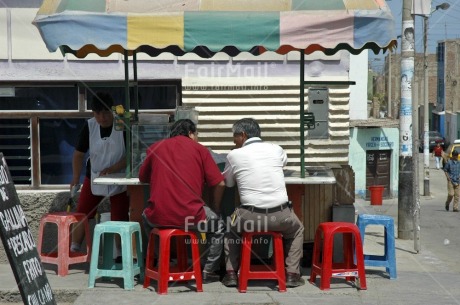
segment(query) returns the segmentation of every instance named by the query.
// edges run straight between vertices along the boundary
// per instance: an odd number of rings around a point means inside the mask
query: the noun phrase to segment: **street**
[[[423,153],[418,153],[419,158],[420,204],[421,208],[420,215],[420,221],[421,227],[420,236],[421,252],[415,255],[414,247],[411,247],[415,258],[424,264],[431,265],[438,268],[437,271],[451,271],[455,270],[460,272],[460,267],[457,254],[460,247],[460,236],[459,232],[460,224],[459,220],[460,214],[452,212],[453,203],[450,204],[450,211],[446,212],[444,207],[447,194],[447,183],[444,171],[435,169],[435,159],[430,155],[430,196],[423,196],[424,191],[423,186],[424,181],[423,172]],[[385,199],[382,206],[370,206],[369,202],[365,202],[361,205],[360,200],[356,200],[356,205],[359,212],[392,215],[395,219],[395,226],[397,227],[398,198]]]
[[[453,203],[450,204],[450,211],[446,213],[444,205],[447,195],[447,183],[444,171],[435,169],[435,165],[434,158],[430,156],[430,188],[431,196],[420,196],[421,212],[421,256],[428,260],[432,257],[434,265],[436,258],[442,260],[448,266],[438,266],[448,268],[445,270],[456,270],[460,271],[460,267],[458,263],[458,249],[460,249],[460,236],[459,232],[460,222],[459,223],[460,214],[452,212]],[[423,154],[420,152],[420,193],[423,194]]]
[[[407,305],[424,304],[451,305],[460,304],[460,292],[457,288],[460,266],[457,261],[460,248],[459,220],[460,213],[446,212],[444,206],[446,195],[446,179],[443,171],[434,169],[434,160],[431,160],[430,173],[430,184],[431,196],[420,196],[421,212],[421,252],[415,253],[413,240],[396,239],[397,279],[390,280],[387,272],[382,267],[366,267],[367,290],[358,290],[353,284],[342,279],[334,279],[330,291],[323,291],[318,288],[319,280],[313,285],[309,283],[301,287],[288,289],[287,293],[279,293],[272,282],[255,281],[249,284],[247,293],[238,293],[237,289],[224,287],[220,282],[204,284],[204,293],[194,293],[193,285],[170,284],[168,296],[160,296],[155,292],[156,283],[145,290],[140,283],[136,285],[134,291],[124,290],[118,281],[98,281],[95,289],[88,289],[88,276],[86,268],[78,267],[72,268],[69,275],[65,277],[59,277],[53,269],[47,269],[47,275],[59,304],[99,304],[103,303],[124,304],[220,304],[224,305],[295,304],[326,304],[331,305],[354,304],[373,304],[377,305],[402,304]],[[0,265],[0,304],[20,304],[20,297],[9,265]],[[356,197],[355,204],[356,213],[383,214],[394,217],[397,233],[398,198],[384,199],[382,205],[372,205],[368,201]],[[383,254],[383,227],[370,225],[365,230],[364,253],[379,255]],[[302,276],[308,281],[310,273],[310,268],[302,268]],[[420,193],[423,193],[423,176],[420,177]],[[424,154],[419,154],[420,161]],[[424,162],[419,162],[421,169]]]

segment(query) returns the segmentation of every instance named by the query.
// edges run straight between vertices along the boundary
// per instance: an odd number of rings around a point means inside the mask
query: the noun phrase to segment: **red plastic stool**
[[[320,290],[329,290],[331,277],[344,277],[348,281],[352,281],[359,277],[359,288],[363,290],[367,289],[366,282],[362,243],[359,229],[354,223],[340,222],[324,222],[319,225],[315,234],[312,263],[310,279],[310,283],[315,283],[317,274],[321,277],[320,282]],[[333,262],[333,254],[334,234],[343,232],[343,263],[338,263]],[[356,256],[356,264],[354,260]]]
[[[284,263],[284,256],[282,234],[277,232],[267,231],[269,232],[243,232],[242,237],[242,241],[241,260],[239,272],[239,292],[243,293],[247,291],[247,286],[248,280],[259,279],[273,279],[278,281],[279,288],[279,292],[286,292],[286,283]],[[262,265],[251,265],[252,242],[253,236],[259,236],[262,235],[270,235],[273,240],[273,256],[272,265],[268,266]]]
[[[151,232],[149,238],[146,260],[144,283],[143,287],[146,288],[150,285],[150,280],[153,279],[157,281],[158,285],[157,294],[167,294],[168,282],[196,280],[196,292],[203,292],[199,250],[199,241],[195,233],[178,229],[154,228]],[[170,268],[170,253],[171,239],[174,235],[176,239],[177,265]],[[192,251],[192,261],[191,272],[187,264],[187,254],[185,241],[185,237],[189,237]],[[154,267],[155,249],[155,235],[159,236],[159,250],[158,267]]]
[[[68,275],[69,265],[79,263],[88,262],[91,255],[90,250],[91,240],[91,236],[89,232],[89,224],[86,215],[82,213],[60,212],[53,213],[49,213],[44,215],[41,219],[39,227],[38,243],[37,250],[43,263],[57,264],[57,273],[60,277]],[[70,252],[70,246],[71,240],[70,235],[70,228],[71,224],[81,222],[82,222],[85,227],[86,244],[87,248],[86,254],[78,252]],[[42,253],[43,234],[46,223],[55,223],[57,226],[58,238],[57,243],[58,245],[57,250],[50,253]]]

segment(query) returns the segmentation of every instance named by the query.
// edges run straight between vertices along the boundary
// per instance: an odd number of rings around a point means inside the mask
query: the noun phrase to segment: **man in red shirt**
[[[436,147],[433,150],[433,155],[435,158],[436,164],[436,168],[439,169],[440,169],[441,165],[442,154],[443,152],[443,148],[442,148],[440,143],[437,143]]]
[[[147,149],[147,156],[142,165],[139,172],[139,181],[150,184],[150,193],[149,204],[143,212],[144,226],[148,235],[153,227],[173,227],[189,229],[195,229],[199,226],[209,232],[210,245],[203,271],[203,280],[209,282],[219,280],[219,276],[216,272],[220,267],[220,259],[223,248],[223,239],[225,227],[224,223],[220,217],[220,204],[225,187],[224,178],[207,148],[198,143],[196,126],[189,118],[175,122],[171,129],[170,138],[155,143]],[[208,206],[204,204],[202,196],[205,183],[211,190],[211,201]]]

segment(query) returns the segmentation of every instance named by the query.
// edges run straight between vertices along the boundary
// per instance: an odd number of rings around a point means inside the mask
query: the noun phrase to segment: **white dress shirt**
[[[284,177],[283,168],[287,163],[287,156],[283,149],[279,145],[263,142],[259,137],[254,137],[247,140],[241,148],[235,149],[228,154],[224,171],[225,182],[227,187],[238,185],[241,205],[250,206],[254,206],[258,208],[269,208],[276,207],[288,201]]]

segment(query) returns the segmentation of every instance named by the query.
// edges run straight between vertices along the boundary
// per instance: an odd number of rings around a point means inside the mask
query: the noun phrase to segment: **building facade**
[[[446,137],[446,141],[451,143],[456,139],[460,139],[460,126],[458,113],[460,108],[459,103],[460,92],[459,90],[460,72],[459,68],[460,56],[460,39],[456,39],[452,40],[447,40],[439,42],[437,48],[437,62],[438,66],[437,73],[437,82],[438,92],[437,96],[438,102],[434,111],[434,125],[444,132],[441,133]]]
[[[18,186],[31,189],[48,188],[66,188],[70,180],[71,170],[71,157],[78,132],[85,120],[91,116],[89,104],[95,91],[106,90],[113,94],[117,102],[123,103],[125,98],[124,85],[124,62],[121,55],[114,54],[106,58],[91,55],[84,59],[78,59],[70,55],[48,52],[37,30],[31,23],[38,8],[0,8],[0,42],[6,48],[0,48],[0,108],[0,120],[3,137],[0,145]],[[261,125],[264,139],[282,145],[288,153],[289,161],[288,168],[299,170],[300,162],[300,124],[299,53],[280,55],[268,52],[257,57],[247,53],[232,57],[225,54],[217,54],[211,59],[202,59],[192,53],[179,57],[167,53],[153,58],[140,53],[138,57],[137,72],[141,113],[165,114],[174,115],[177,106],[192,106],[199,111],[200,142],[218,153],[226,153],[233,147],[231,129],[233,122],[242,117],[255,117]],[[352,59],[366,67],[367,61],[366,51],[356,58],[343,50],[330,57],[318,52],[307,57],[305,67],[306,81],[313,80],[321,84],[310,88],[305,86],[305,111],[309,110],[309,89],[325,90],[324,127],[323,135],[306,130],[305,163],[314,165],[327,163],[348,164],[349,157],[350,115],[350,105],[358,109],[366,100],[365,90],[367,73],[357,71],[352,74]],[[327,85],[332,81],[339,81],[346,85]],[[351,81],[357,82],[353,87],[345,84]],[[130,76],[134,73],[130,62]]]
[[[385,82],[385,100],[391,102],[391,109],[392,109],[390,117],[395,118],[399,118],[399,107],[401,92],[401,81],[400,77],[401,73],[401,66],[400,62],[401,58],[400,54],[393,54],[385,56],[385,63],[384,76]],[[422,131],[424,119],[423,117],[424,97],[424,55],[416,52],[414,62],[414,79],[412,85],[412,89],[413,99],[416,100],[419,107],[419,130]],[[435,109],[438,102],[438,84],[437,80],[438,70],[438,64],[436,58],[436,54],[428,54],[427,58],[428,70],[428,90],[429,114],[430,130],[436,130],[441,131],[432,122],[434,114],[433,110]]]

